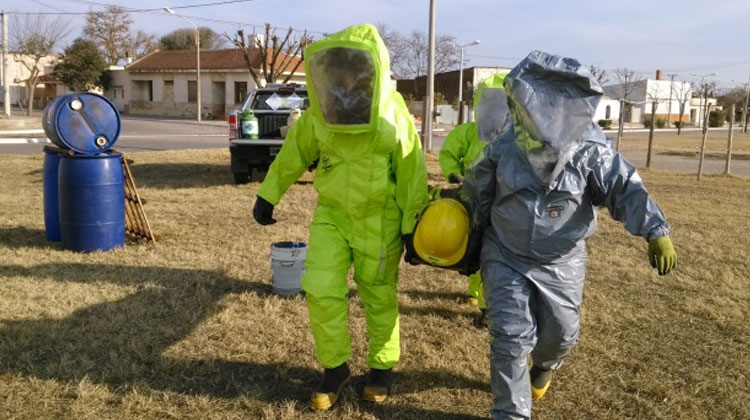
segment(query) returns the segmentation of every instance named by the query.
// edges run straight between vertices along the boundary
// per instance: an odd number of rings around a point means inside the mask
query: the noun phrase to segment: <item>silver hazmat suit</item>
[[[494,419],[529,419],[531,414],[531,397],[527,358],[530,354],[534,364],[544,369],[558,369],[577,341],[586,261],[585,241],[596,230],[596,206],[606,206],[613,218],[621,221],[629,232],[649,240],[670,233],[664,215],[649,195],[634,166],[618,153],[607,147],[605,135],[591,120],[602,90],[584,67],[575,60],[534,51],[506,76],[505,84],[514,124],[485,149],[484,156],[468,171],[462,195],[471,206],[473,231],[483,234],[481,262],[491,337],[491,381],[493,397],[492,415]],[[544,150],[544,158],[529,157]]]

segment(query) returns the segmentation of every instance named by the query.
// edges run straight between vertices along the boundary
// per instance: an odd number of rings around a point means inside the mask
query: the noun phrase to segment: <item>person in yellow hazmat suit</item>
[[[455,127],[447,136],[440,150],[439,159],[441,170],[446,180],[453,184],[460,184],[467,168],[482,155],[483,148],[503,131],[510,124],[511,118],[503,85],[505,74],[496,74],[482,81],[476,92],[473,108],[476,121],[461,124]],[[486,326],[485,314],[486,310],[481,284],[481,274],[479,271],[469,276],[467,295],[471,303],[478,306],[481,312],[477,322],[478,327]]]
[[[289,130],[283,146],[258,190],[252,216],[263,225],[275,223],[273,210],[285,192],[315,160],[319,161],[313,180],[319,198],[310,229],[310,240],[302,286],[306,294],[317,359],[324,369],[321,382],[311,397],[311,407],[324,411],[335,403],[342,388],[351,379],[347,361],[353,356],[348,329],[348,296],[347,273],[352,263],[359,295],[364,305],[369,343],[367,362],[370,368],[363,394],[365,401],[382,402],[388,397],[393,378],[392,369],[400,359],[399,320],[396,293],[398,270],[404,240],[412,235],[418,216],[428,202],[426,169],[418,135],[402,97],[390,88],[390,67],[387,49],[374,26],[367,24],[350,27],[309,45],[305,52],[305,69],[311,106]]]

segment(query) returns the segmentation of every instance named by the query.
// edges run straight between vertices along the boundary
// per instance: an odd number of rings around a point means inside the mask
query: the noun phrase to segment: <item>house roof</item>
[[[157,72],[188,71],[196,69],[196,56],[195,51],[161,51],[157,50],[141,58],[126,66],[126,70],[130,72]],[[200,56],[201,64],[201,70],[211,71],[224,70],[247,70],[246,64],[243,53],[237,49],[225,49],[223,50],[201,50]],[[261,62],[261,57],[259,49],[253,47],[249,52],[250,61],[256,69],[260,68]],[[290,71],[297,63],[302,61],[300,57],[294,55],[291,59]],[[281,52],[277,60],[277,65],[289,56]],[[304,74],[304,67],[301,62],[295,73]],[[266,62],[270,64],[272,58],[270,53]]]

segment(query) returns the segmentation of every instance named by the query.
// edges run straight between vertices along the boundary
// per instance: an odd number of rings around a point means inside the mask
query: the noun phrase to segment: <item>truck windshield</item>
[[[289,110],[297,108],[305,109],[310,106],[306,91],[295,91],[293,92],[257,92],[252,102],[251,109],[256,110]]]

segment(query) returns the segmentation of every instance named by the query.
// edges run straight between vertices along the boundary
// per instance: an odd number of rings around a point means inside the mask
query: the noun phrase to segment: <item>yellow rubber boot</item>
[[[340,393],[343,388],[350,380],[351,376],[350,371],[346,363],[332,369],[325,369],[321,383],[318,388],[313,394],[311,398],[311,407],[316,410],[328,410],[338,399]]]
[[[552,370],[543,370],[535,366],[532,366],[530,373],[531,391],[533,400],[539,400],[544,396],[550,386]]]
[[[381,370],[372,368],[369,374],[363,392],[363,399],[370,402],[381,403],[385,401],[389,395],[393,379],[393,374],[392,369]]]

